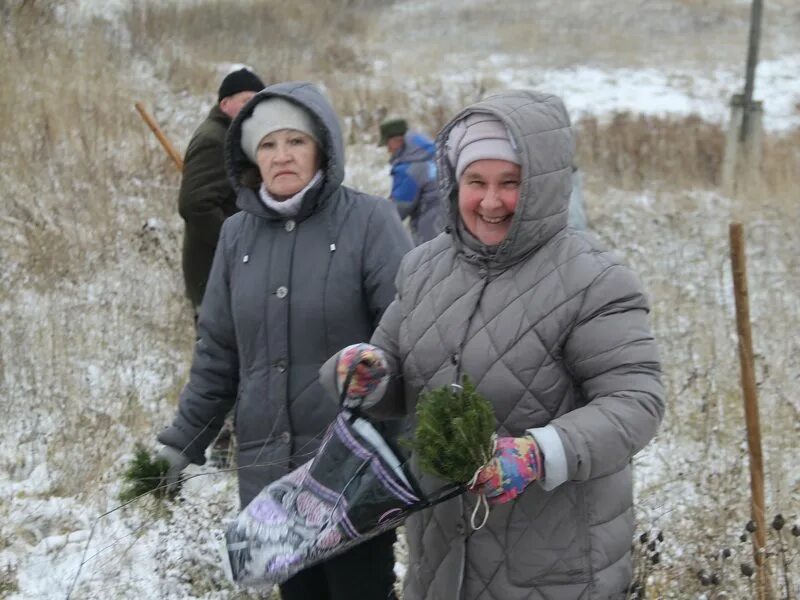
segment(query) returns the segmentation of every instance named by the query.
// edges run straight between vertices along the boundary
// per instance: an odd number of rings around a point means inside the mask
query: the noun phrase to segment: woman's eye
[[[274,147],[274,142],[268,141],[267,142],[263,142],[259,145],[259,149],[270,149]]]
[[[293,145],[301,145],[305,143],[305,139],[297,137],[299,138],[294,138],[290,139],[290,143]]]

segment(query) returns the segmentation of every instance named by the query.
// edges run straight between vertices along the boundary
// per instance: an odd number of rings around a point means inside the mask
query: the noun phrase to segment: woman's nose
[[[283,144],[277,144],[276,149],[275,160],[279,162],[285,162],[291,159],[291,155],[287,146]]]
[[[483,208],[494,208],[502,204],[499,198],[499,190],[494,186],[488,186],[482,199],[481,204]]]

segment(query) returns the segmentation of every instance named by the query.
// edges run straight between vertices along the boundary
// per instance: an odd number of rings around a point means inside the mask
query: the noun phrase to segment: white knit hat
[[[299,105],[280,97],[270,97],[257,104],[250,116],[243,121],[241,128],[241,147],[250,160],[255,164],[258,145],[265,136],[275,131],[289,129],[300,131],[312,137],[319,146],[321,134],[308,111]]]
[[[487,159],[505,160],[520,165],[520,159],[512,144],[512,140],[504,123],[492,114],[475,112],[468,115],[453,126],[449,133],[446,145],[450,163],[455,167],[457,180],[469,164],[478,160]]]

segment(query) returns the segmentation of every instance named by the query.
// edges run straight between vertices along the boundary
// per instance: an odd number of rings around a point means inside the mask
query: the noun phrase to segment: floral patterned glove
[[[505,437],[497,438],[493,458],[477,472],[475,480],[469,489],[475,493],[485,495],[490,505],[501,504],[511,501],[515,498],[532,482],[543,477],[543,458],[540,450],[535,440],[531,435],[521,437]]]
[[[341,395],[349,372],[353,371],[344,400],[344,406],[350,408],[362,406],[366,408],[375,404],[382,397],[387,385],[388,377],[387,362],[381,349],[366,343],[360,343],[346,347],[340,352],[337,362],[336,372],[337,376],[337,389]]]

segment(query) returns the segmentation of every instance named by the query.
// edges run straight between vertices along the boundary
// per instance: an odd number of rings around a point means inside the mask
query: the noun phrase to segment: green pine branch
[[[161,485],[169,467],[169,463],[164,458],[153,458],[148,450],[141,445],[137,443],[134,457],[123,474],[125,485],[118,498],[123,502],[127,502],[145,494],[152,492],[157,498],[162,499],[167,496],[166,486]]]
[[[459,391],[451,386],[442,387],[425,393],[421,396],[417,406],[417,424],[414,437],[408,445],[415,451],[422,470],[450,482],[464,484],[472,479],[475,472],[491,458],[492,436],[495,431],[494,412],[490,403],[478,393],[473,385],[465,375],[463,381],[463,390]]]

